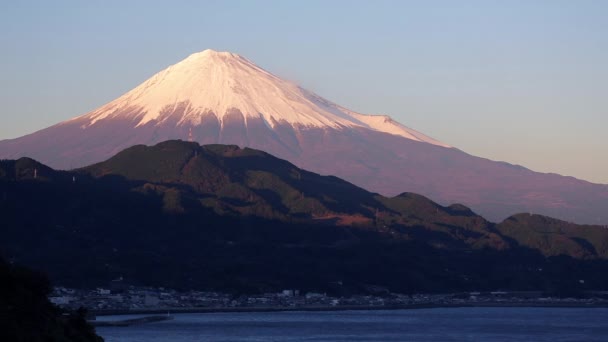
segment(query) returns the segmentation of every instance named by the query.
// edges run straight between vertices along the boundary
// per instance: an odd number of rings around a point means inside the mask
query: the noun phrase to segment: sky
[[[522,165],[536,171],[568,175],[598,183],[608,182],[608,1],[513,0],[507,1],[351,1],[228,1],[23,1],[0,2],[0,139],[15,138],[87,112],[109,102],[161,70],[195,52],[209,49],[239,53],[266,69],[347,108],[366,114],[387,114],[403,124],[476,156]]]

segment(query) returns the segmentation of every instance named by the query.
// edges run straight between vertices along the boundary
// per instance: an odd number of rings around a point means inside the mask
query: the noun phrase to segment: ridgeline
[[[566,293],[588,290],[605,290],[608,286],[608,230],[600,226],[581,226],[537,215],[519,214],[495,225],[462,205],[441,206],[422,196],[410,193],[388,198],[367,191],[335,177],[311,173],[261,151],[226,145],[207,145],[178,141],[167,141],[151,147],[140,145],[127,149],[104,162],[73,171],[55,171],[31,159],[0,162],[0,216],[5,227],[0,249],[18,262],[45,270],[59,284],[71,287],[91,287],[105,284],[121,276],[130,284],[245,292],[258,292],[288,288],[345,293],[364,292],[369,285],[378,285],[400,293],[497,289],[532,290]]]

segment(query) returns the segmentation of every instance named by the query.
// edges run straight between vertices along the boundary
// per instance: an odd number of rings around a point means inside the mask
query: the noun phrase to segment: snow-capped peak
[[[226,114],[238,109],[244,117],[246,125],[248,118],[263,119],[269,127],[274,127],[277,122],[285,122],[297,127],[323,127],[336,128],[363,127],[445,147],[449,146],[406,127],[385,116],[372,116],[356,113],[339,106],[276,76],[235,53],[206,50],[194,54],[156,74],[137,87],[115,100],[81,118],[87,118],[87,125],[94,125],[97,121],[122,116],[129,112],[138,127],[149,123],[160,124],[166,119],[166,114],[178,106],[184,106],[184,112],[179,121],[183,125],[199,125],[205,115],[214,114],[221,123]]]

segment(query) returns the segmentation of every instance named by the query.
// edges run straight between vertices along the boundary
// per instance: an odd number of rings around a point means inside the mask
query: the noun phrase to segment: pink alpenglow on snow
[[[193,140],[202,144],[216,143],[240,145],[260,149],[315,172],[335,175],[367,189],[388,195],[414,191],[444,204],[463,203],[491,220],[500,220],[519,212],[534,212],[581,223],[608,223],[608,187],[558,175],[537,173],[522,167],[475,157],[403,125],[384,115],[368,115],[356,113],[276,76],[237,54],[206,50],[194,54],[156,74],[129,92],[91,112],[17,139],[0,141],[0,158],[31,157],[56,168],[76,168],[104,160],[125,148],[138,144],[152,144],[171,139]]]
[[[240,113],[246,127],[249,121],[260,121],[273,130],[279,123],[308,128],[332,128],[336,129],[355,127],[367,128],[445,147],[449,146],[395,122],[387,116],[373,116],[356,113],[335,104],[276,76],[257,66],[245,58],[234,53],[207,50],[191,55],[182,61],[158,73],[134,89],[97,110],[75,119],[77,121],[85,121],[84,126],[89,127],[101,120],[130,117],[138,128],[152,122],[157,126],[172,118],[175,108],[180,106],[178,126],[201,126],[206,116],[213,116],[222,126],[226,120],[230,120],[231,114]],[[128,110],[137,107],[137,112]]]

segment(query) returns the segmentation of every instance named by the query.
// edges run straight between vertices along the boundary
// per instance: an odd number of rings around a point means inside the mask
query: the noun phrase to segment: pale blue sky
[[[294,81],[326,98],[359,112],[390,115],[404,124],[475,155],[523,165],[537,171],[554,172],[608,184],[608,1],[523,1],[252,1],[4,1],[0,3],[0,102],[0,139],[16,137],[87,112],[117,97],[162,69],[194,52],[209,48],[239,53],[276,74]]]

